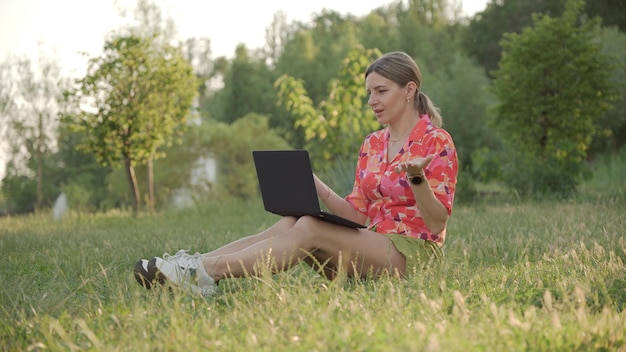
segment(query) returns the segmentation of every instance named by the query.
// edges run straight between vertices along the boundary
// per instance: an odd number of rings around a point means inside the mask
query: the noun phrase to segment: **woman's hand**
[[[424,158],[416,158],[412,160],[398,164],[399,165],[395,168],[396,173],[406,172],[406,174],[413,176],[420,175],[424,175],[424,168],[426,168],[432,160],[435,155],[430,155]]]
[[[319,199],[325,200],[329,198],[331,194],[331,189],[324,183],[320,180],[316,174],[313,174],[314,180],[315,185],[317,194]]]

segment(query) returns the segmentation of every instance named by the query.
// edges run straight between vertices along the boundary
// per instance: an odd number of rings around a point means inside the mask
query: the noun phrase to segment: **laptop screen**
[[[283,216],[292,215],[296,216],[320,213],[320,207],[315,187],[309,155],[306,150],[264,150],[262,151],[253,151],[253,156],[258,178],[259,185],[264,204],[266,210]]]

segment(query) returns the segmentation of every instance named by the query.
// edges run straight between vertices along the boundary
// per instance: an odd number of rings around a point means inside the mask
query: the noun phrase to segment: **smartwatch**
[[[417,185],[421,184],[424,180],[423,176],[421,175],[409,175],[407,176],[411,184],[416,185]]]

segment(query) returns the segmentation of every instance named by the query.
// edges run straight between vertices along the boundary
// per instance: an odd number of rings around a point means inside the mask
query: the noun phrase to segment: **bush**
[[[273,130],[269,128],[268,118],[262,115],[251,113],[237,120],[231,124],[215,123],[207,126],[208,138],[208,149],[210,153],[217,161],[217,190],[218,194],[233,196],[237,198],[248,199],[258,196],[259,192],[252,156],[252,151],[258,149],[290,149],[288,143]]]
[[[509,185],[520,194],[533,194],[554,193],[560,196],[570,195],[586,174],[584,164],[594,131],[594,123],[609,107],[611,84],[607,58],[595,43],[599,30],[598,20],[591,20],[580,25],[578,20],[583,2],[578,0],[569,0],[563,17],[557,18],[535,16],[533,26],[525,28],[520,34],[507,33],[502,41],[503,55],[492,86],[501,101],[496,110],[493,123],[508,145],[508,163],[503,175]]]

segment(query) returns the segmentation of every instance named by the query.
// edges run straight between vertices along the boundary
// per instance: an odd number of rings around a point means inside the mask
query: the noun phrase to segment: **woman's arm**
[[[420,210],[421,216],[425,224],[433,234],[437,234],[444,230],[448,221],[449,215],[447,210],[440,200],[436,198],[425,176],[422,176],[424,181],[419,185],[411,184],[411,186],[416,202]]]
[[[359,212],[347,201],[332,190],[314,174],[315,185],[318,197],[333,214],[337,215],[361,224],[365,224],[367,216]]]
[[[445,229],[449,216],[447,209],[435,195],[424,173],[424,169],[430,162],[435,155],[431,155],[425,158],[417,158],[408,162],[399,164],[395,172],[406,172],[407,178],[414,176],[418,176],[422,179],[421,183],[415,184],[409,181],[417,204],[420,210],[421,216],[425,224],[433,234],[437,234]]]

